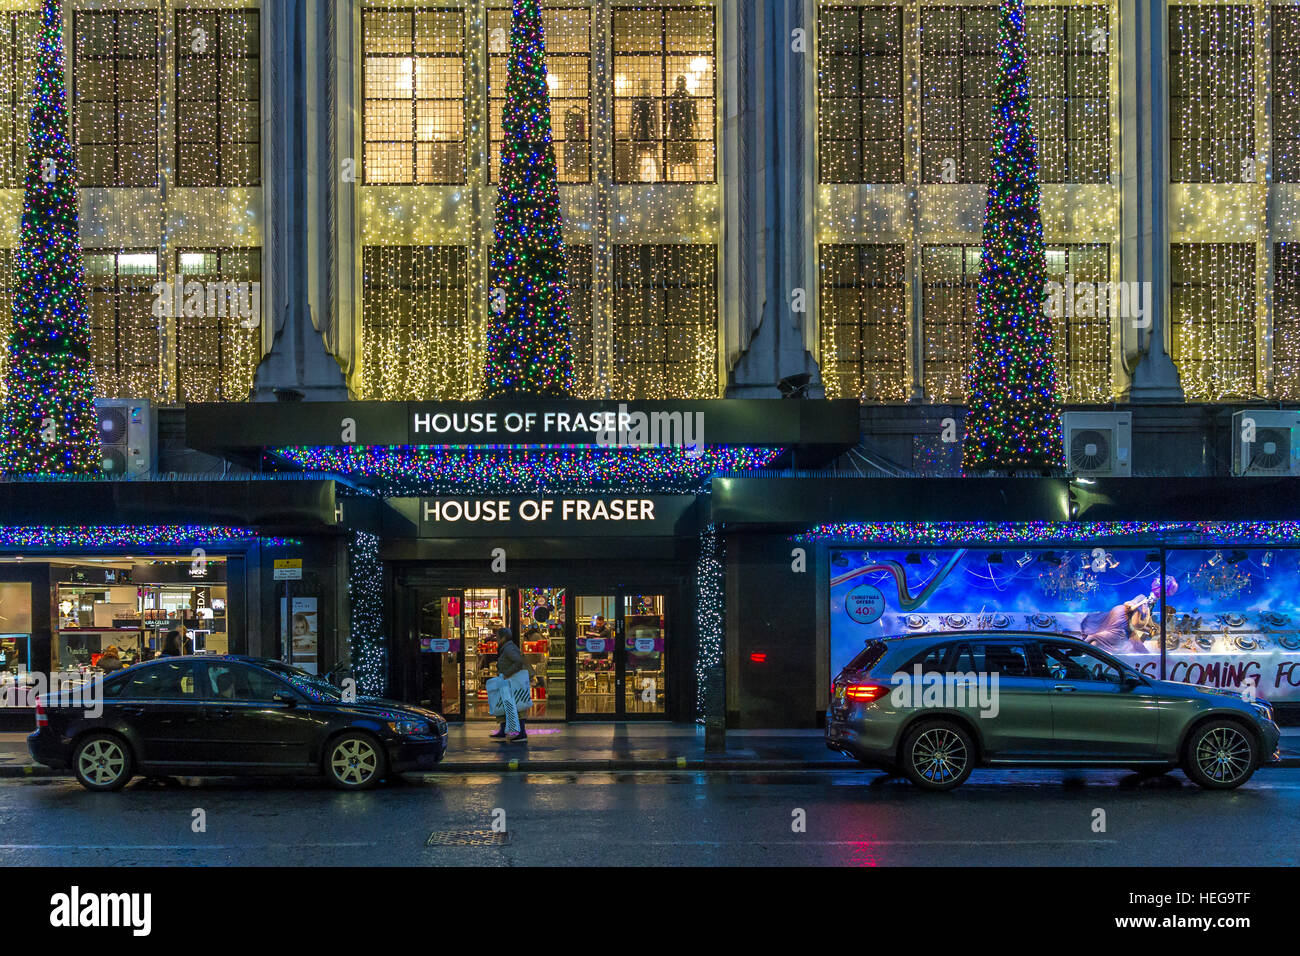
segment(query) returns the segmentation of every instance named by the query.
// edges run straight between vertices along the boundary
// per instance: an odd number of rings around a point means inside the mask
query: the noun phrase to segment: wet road
[[[1239,792],[1204,793],[1179,775],[1141,783],[1121,773],[1070,774],[1032,771],[977,772],[968,784],[952,794],[931,795],[873,773],[488,774],[439,776],[387,786],[366,794],[342,794],[311,781],[184,780],[165,785],[135,781],[119,794],[88,794],[68,778],[0,781],[0,866],[31,865],[567,865],[1030,865],[1295,865],[1300,858],[1300,770],[1264,770]],[[506,845],[492,845],[494,820],[508,831]],[[426,845],[435,832],[443,845]]]

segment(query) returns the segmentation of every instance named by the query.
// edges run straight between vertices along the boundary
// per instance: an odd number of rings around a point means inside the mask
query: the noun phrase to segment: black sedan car
[[[102,679],[94,687],[44,696],[36,704],[37,731],[27,738],[33,759],[53,769],[71,769],[84,787],[97,791],[121,789],[134,775],[325,775],[334,786],[348,790],[368,790],[390,773],[430,768],[444,757],[448,724],[434,711],[382,699],[359,697],[353,701],[324,680],[278,662],[235,656],[185,656],[139,664]]]

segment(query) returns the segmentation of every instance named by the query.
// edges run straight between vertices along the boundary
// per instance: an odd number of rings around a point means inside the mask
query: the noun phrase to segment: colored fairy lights
[[[490,398],[525,396],[564,397],[572,393],[572,361],[566,265],[540,0],[514,0],[500,162],[500,183],[496,207],[495,242],[490,264],[491,280],[484,396]]]
[[[859,522],[820,525],[793,538],[802,541],[861,541],[881,544],[923,546],[1035,545],[1085,545],[1102,541],[1119,541],[1200,544],[1225,542],[1300,543],[1300,522],[1230,521],[1106,521],[1100,522]]]
[[[85,548],[89,549],[145,546],[174,547],[210,546],[257,543],[268,548],[301,543],[295,539],[263,536],[252,529],[230,526],[181,525],[147,525],[143,526],[0,526],[0,548]]]
[[[783,453],[780,448],[713,447],[696,454],[680,447],[624,449],[581,446],[483,449],[398,446],[382,447],[280,448],[272,454],[310,470],[388,481],[407,488],[443,488],[490,492],[546,489],[593,490],[616,488],[623,490],[699,491],[716,472],[753,470],[767,466]]]
[[[1032,130],[1025,45],[1023,0],[1002,0],[997,43],[998,57],[991,166],[970,380],[969,414],[962,459],[967,471],[1049,468],[1062,464],[1063,454],[1053,353],[1053,327],[1043,308],[1046,273],[1036,147]]]
[[[58,0],[44,0],[34,101],[30,115],[30,143],[10,336],[5,410],[0,437],[0,472],[89,474],[99,469],[98,440],[93,402],[94,384],[79,224],[76,165],[68,137],[61,6]]]

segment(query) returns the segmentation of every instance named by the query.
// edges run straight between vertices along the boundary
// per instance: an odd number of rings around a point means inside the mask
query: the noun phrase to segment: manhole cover
[[[508,832],[497,832],[489,830],[454,830],[450,831],[433,831],[426,842],[426,846],[501,846],[510,844],[510,837]]]

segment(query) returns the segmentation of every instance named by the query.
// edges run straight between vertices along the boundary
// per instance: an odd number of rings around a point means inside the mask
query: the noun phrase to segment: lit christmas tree
[[[100,465],[93,395],[93,376],[76,191],[76,173],[68,133],[60,0],[43,0],[34,104],[30,116],[30,139],[20,246],[17,256],[5,410],[0,442],[0,471],[29,474],[96,472]]]
[[[503,117],[504,138],[496,216],[495,246],[492,258],[485,396],[491,399],[518,396],[564,397],[570,395],[572,378],[567,279],[543,31],[539,0],[514,0],[511,42]]]
[[[1062,464],[1063,458],[1053,351],[1053,329],[1042,305],[1046,270],[1036,144],[1031,124],[1028,71],[1026,66],[1023,0],[1002,0],[1000,6],[992,165],[985,224],[970,378],[969,414],[964,450],[965,471],[1049,470]]]

